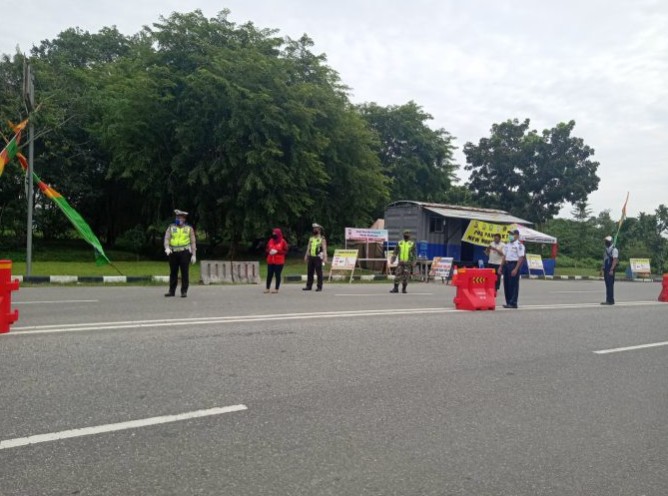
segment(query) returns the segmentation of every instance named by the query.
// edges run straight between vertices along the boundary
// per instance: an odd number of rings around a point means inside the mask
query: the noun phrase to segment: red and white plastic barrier
[[[460,269],[456,280],[453,280],[453,285],[457,286],[457,292],[454,299],[455,307],[460,310],[495,310],[496,302],[496,293],[495,286],[497,275],[493,269]]]
[[[11,293],[19,289],[19,283],[18,279],[12,282],[11,277],[12,261],[8,260],[0,260],[0,333],[5,333],[9,332],[11,324],[18,320],[19,313],[18,310],[11,311]]]

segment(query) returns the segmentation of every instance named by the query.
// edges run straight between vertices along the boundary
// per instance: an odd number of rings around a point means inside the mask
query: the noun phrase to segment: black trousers
[[[169,256],[170,274],[169,293],[175,294],[178,281],[178,274],[180,269],[181,275],[181,293],[186,294],[189,287],[189,265],[191,257],[191,252],[187,250],[176,252],[172,252]]]
[[[517,261],[511,261],[505,263],[503,272],[504,280],[504,294],[507,305],[516,306],[518,305],[518,301],[520,280],[520,276],[519,269],[515,276],[511,275],[512,271],[517,267]]]
[[[266,290],[270,289],[272,281],[274,277],[276,278],[275,283],[275,289],[278,290],[281,284],[281,276],[284,265],[280,264],[281,265],[275,264],[268,264],[268,270],[266,284]]]
[[[501,276],[502,275],[498,273],[498,270],[500,266],[499,264],[494,264],[488,263],[487,266],[488,269],[493,269],[495,274],[496,274],[496,291],[498,292],[500,288]]]
[[[615,272],[611,276],[608,269],[604,271],[604,278],[606,290],[606,302],[610,304],[615,304],[614,298],[614,294]]]
[[[314,281],[314,272],[317,276],[317,288],[322,289],[323,284],[323,280],[322,259],[318,256],[308,256],[308,262],[307,279],[306,288],[311,289],[313,285]]]

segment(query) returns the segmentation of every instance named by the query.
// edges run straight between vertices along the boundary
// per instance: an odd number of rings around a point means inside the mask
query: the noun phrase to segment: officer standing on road
[[[167,228],[164,239],[164,246],[165,252],[169,259],[170,271],[169,292],[165,294],[165,297],[174,297],[178,281],[178,274],[180,269],[181,275],[181,297],[186,298],[189,285],[189,263],[196,264],[196,242],[194,229],[186,223],[187,212],[176,209],[174,211],[175,217],[175,221]]]
[[[489,244],[485,251],[488,257],[487,268],[493,269],[497,273],[496,286],[495,285],[497,293],[500,287],[501,277],[499,270],[504,253],[503,252],[505,245],[501,240],[501,235],[497,233],[493,237],[493,242]]]
[[[316,291],[322,291],[323,283],[323,265],[327,263],[327,244],[326,240],[322,234],[323,227],[316,223],[312,223],[312,235],[309,239],[307,248],[304,259],[307,264],[307,283],[303,290],[306,291],[311,291],[314,281],[314,272],[317,276],[317,284]]]
[[[614,294],[615,272],[618,262],[619,253],[617,248],[612,244],[613,240],[612,236],[608,236],[604,239],[605,247],[603,265],[603,273],[606,290],[606,301],[601,303],[601,305],[615,305]]]
[[[518,308],[518,303],[520,276],[520,270],[524,261],[526,253],[524,245],[519,241],[519,231],[516,229],[511,231],[512,239],[504,248],[504,253],[499,270],[499,276],[503,272],[504,284],[504,292],[506,303],[503,308]]]
[[[402,286],[402,293],[407,293],[407,287],[408,281],[412,273],[414,265],[417,259],[416,245],[410,238],[411,233],[408,229],[403,232],[403,239],[398,242],[393,252],[392,263],[398,260],[398,264],[395,273],[394,286],[390,293],[399,293],[398,286],[401,281]]]

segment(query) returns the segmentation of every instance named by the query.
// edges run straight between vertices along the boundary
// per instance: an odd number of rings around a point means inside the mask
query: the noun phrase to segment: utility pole
[[[28,170],[26,176],[27,217],[27,233],[26,256],[26,277],[30,278],[32,269],[32,248],[34,191],[33,186],[34,148],[34,125],[31,117],[29,123],[29,139]],[[30,114],[34,109],[34,79],[30,63],[25,57],[24,60],[23,83],[23,97],[30,116]]]

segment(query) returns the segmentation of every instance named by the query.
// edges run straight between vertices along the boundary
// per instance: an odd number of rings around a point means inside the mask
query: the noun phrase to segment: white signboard
[[[631,269],[632,273],[647,274],[651,273],[650,259],[644,258],[631,258],[629,261],[629,265]]]
[[[544,271],[544,267],[541,255],[530,254],[526,254],[526,259],[528,266],[529,270],[535,270]]]
[[[335,250],[330,268],[329,279],[331,281],[333,271],[350,271],[350,278],[349,282],[352,282],[358,255],[358,250],[345,250],[339,249]]]
[[[384,229],[375,229],[353,228],[345,227],[345,237],[346,241],[370,242],[374,242],[378,243],[387,242],[389,238],[388,230]]]
[[[453,257],[435,257],[432,262],[430,269],[429,275],[435,278],[439,278],[446,279],[449,277],[452,267],[453,263]]]

